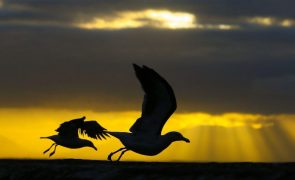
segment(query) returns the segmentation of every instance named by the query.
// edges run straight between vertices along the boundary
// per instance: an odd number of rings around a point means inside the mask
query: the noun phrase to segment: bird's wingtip
[[[132,64],[135,70],[136,69],[141,67],[137,65],[138,64],[133,63]]]
[[[134,63],[132,64],[135,71],[136,72],[140,71],[142,68],[138,65]]]
[[[132,64],[135,70],[144,69],[152,69],[147,66],[145,65],[142,65],[142,67],[141,67],[138,65],[134,63]]]

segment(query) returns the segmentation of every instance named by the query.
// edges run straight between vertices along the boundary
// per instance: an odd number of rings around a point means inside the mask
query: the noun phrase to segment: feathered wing
[[[105,135],[106,136],[110,136],[105,132],[107,130],[104,128],[99,124],[95,121],[86,121],[83,126],[82,128],[81,126],[81,134],[85,134],[92,138],[97,139],[97,138],[101,139],[102,138],[106,139]]]
[[[156,72],[152,69],[145,66],[141,67],[134,64],[134,69],[137,77],[140,82],[143,89],[145,93],[142,108],[142,114],[140,118],[136,121],[130,129],[131,132],[136,133],[147,133],[151,134],[160,135],[163,127],[166,122],[176,109],[177,105],[176,104],[176,99],[173,90],[166,80],[163,78]]]
[[[83,117],[76,119],[72,119],[74,120],[67,121],[61,124],[57,130],[56,128],[56,130],[60,136],[72,138],[78,138],[78,132],[79,128],[83,126],[85,118],[86,118],[84,115]]]
[[[106,132],[105,131],[106,129],[104,128],[99,124],[95,121],[83,121],[85,120],[85,116],[81,118],[75,119],[62,123],[58,129],[56,130],[60,136],[71,138],[76,138],[80,137],[78,135],[79,131],[83,136],[85,134],[90,137],[96,139],[98,138],[101,139],[101,137],[105,138],[105,136],[108,136]]]

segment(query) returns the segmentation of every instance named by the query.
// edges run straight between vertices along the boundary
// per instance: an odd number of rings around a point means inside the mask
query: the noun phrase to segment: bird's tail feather
[[[40,139],[46,139],[50,137],[48,137],[40,137]]]

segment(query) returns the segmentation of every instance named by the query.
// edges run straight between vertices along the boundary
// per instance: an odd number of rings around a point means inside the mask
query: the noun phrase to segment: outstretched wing
[[[74,138],[78,138],[78,129],[83,126],[85,118],[86,118],[84,115],[83,117],[76,119],[75,119],[62,123],[56,131],[58,132],[58,135],[65,137]]]
[[[105,131],[106,129],[104,128],[99,124],[95,121],[84,121],[85,119],[85,115],[84,117],[76,119],[75,119],[62,123],[58,129],[56,130],[58,133],[58,135],[69,138],[77,138],[79,137],[78,133],[80,132],[83,136],[85,134],[90,137],[96,139],[98,138],[101,139],[101,137],[105,139],[105,136],[109,136],[108,135]]]
[[[147,133],[151,134],[160,135],[163,127],[166,122],[176,109],[177,105],[176,104],[176,99],[173,90],[166,80],[163,78],[156,72],[152,69],[145,66],[141,67],[135,64],[133,64],[136,75],[141,84],[142,87],[145,93],[142,108],[142,114],[140,118],[136,121],[130,129],[131,132],[136,133]]]
[[[101,139],[102,138],[106,139],[105,135],[106,136],[110,137],[109,136],[105,131],[106,129],[101,126],[100,124],[95,121],[85,121],[83,126],[81,128],[81,134],[85,134],[92,138],[97,139],[97,138]]]

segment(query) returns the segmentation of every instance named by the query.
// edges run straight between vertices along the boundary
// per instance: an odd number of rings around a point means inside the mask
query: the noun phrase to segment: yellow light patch
[[[252,18],[248,18],[248,22],[253,24],[257,24],[263,26],[277,26],[286,27],[284,28],[290,27],[295,25],[295,21],[291,19],[282,19],[271,17],[254,17]]]
[[[295,127],[295,115],[277,115],[267,116],[256,114],[228,113],[217,115],[196,112],[196,113],[175,113],[164,126],[163,133],[164,134],[170,131],[178,131],[191,140],[191,143],[179,142],[172,143],[169,147],[157,156],[144,156],[132,152],[128,152],[124,155],[123,160],[152,161],[260,161],[294,161],[295,138],[295,134],[293,130]],[[49,158],[41,153],[50,146],[53,142],[47,139],[38,139],[42,136],[48,136],[56,134],[55,130],[63,122],[75,118],[86,116],[87,120],[96,120],[104,127],[110,131],[123,131],[128,132],[130,127],[140,115],[142,113],[136,111],[116,112],[103,112],[64,110],[38,109],[0,109],[1,128],[0,135],[1,148],[0,151],[0,158]],[[106,160],[109,153],[123,147],[120,141],[113,137],[103,141],[86,138],[95,143],[98,151],[86,147],[79,149],[70,149],[58,146],[56,153],[52,158],[69,158],[92,159]]]
[[[250,18],[249,21],[251,23],[259,24],[260,25],[269,26],[273,25],[274,19],[269,17],[253,17],[255,18]]]
[[[80,28],[87,29],[100,29],[115,30],[133,28],[145,28],[168,29],[172,30],[183,29],[208,29],[227,30],[238,29],[239,27],[238,25],[220,24],[201,24],[197,22],[197,17],[193,14],[185,12],[176,12],[168,10],[164,10],[146,9],[148,10],[136,11],[126,11],[118,12],[114,14],[108,16],[94,17],[91,21],[85,22],[80,22],[75,25]]]
[[[289,20],[290,19],[286,19],[282,21],[281,22],[281,26],[286,27],[290,27],[295,25],[295,21]]]
[[[179,124],[175,124],[176,127],[187,128],[187,127],[196,126],[215,126],[231,128],[232,127],[243,127],[241,126],[249,127],[257,129],[264,127],[271,126],[273,125],[272,116],[265,116],[257,114],[250,114],[232,113],[228,113],[217,115],[213,115],[206,113],[187,113],[183,114],[177,114],[173,116],[174,118],[180,120],[178,121],[172,121]]]
[[[134,28],[147,27],[163,29],[187,29],[196,27],[196,17],[192,14],[184,12],[175,12],[167,10],[159,10],[147,9],[149,10],[137,11],[127,11],[119,12],[113,16],[105,17],[95,17],[92,21],[88,22],[79,23],[77,26],[81,28],[90,29],[117,29]]]

